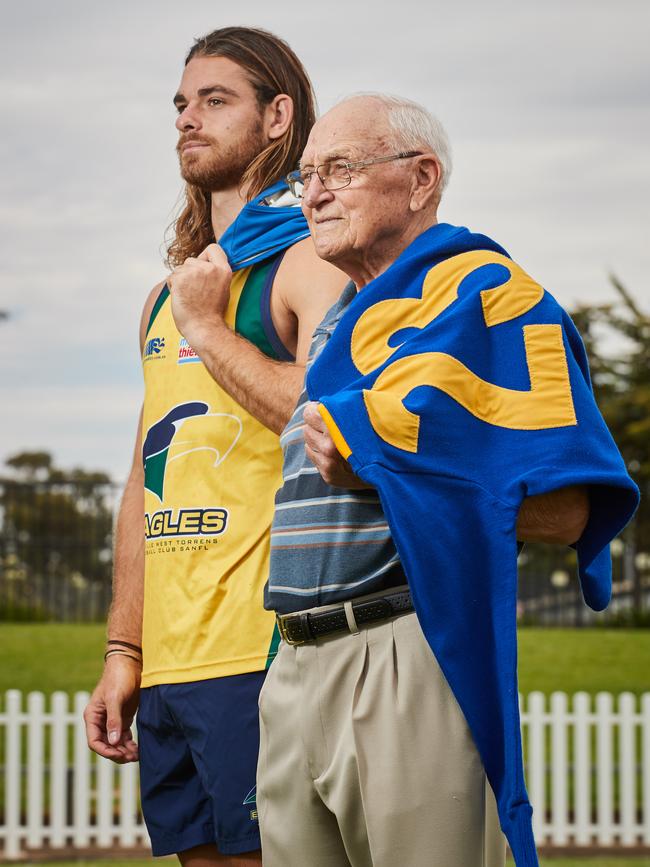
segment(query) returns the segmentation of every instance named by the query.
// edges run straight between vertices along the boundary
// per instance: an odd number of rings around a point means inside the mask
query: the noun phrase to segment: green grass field
[[[525,694],[533,690],[540,690],[548,694],[557,689],[572,693],[582,689],[593,694],[603,690],[615,693],[627,690],[637,694],[650,690],[650,630],[616,629],[571,629],[526,627],[519,631],[520,659],[520,689]],[[49,692],[60,690],[72,693],[78,690],[92,690],[101,670],[105,634],[103,625],[27,624],[2,623],[0,629],[0,694],[11,688]]]
[[[49,693],[59,689],[71,693],[81,690],[91,691],[102,669],[105,632],[105,626],[96,624],[61,624],[1,623],[0,628],[0,692],[16,687],[24,692],[38,690]]]
[[[638,695],[650,690],[650,629],[604,629],[521,628],[519,632],[519,661],[520,691],[525,694],[537,689],[547,694],[559,689],[570,694],[582,690],[594,695],[600,691],[618,692],[629,691]]]

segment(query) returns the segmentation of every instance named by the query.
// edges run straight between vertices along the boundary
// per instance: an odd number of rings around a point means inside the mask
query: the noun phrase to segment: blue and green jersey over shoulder
[[[570,318],[549,293],[536,283],[491,238],[442,223],[420,234],[388,270],[364,287],[351,303],[306,379],[310,398],[322,402],[321,411],[337,445],[358,475],[377,489],[411,589],[421,626],[467,719],[498,802],[501,822],[519,867],[537,865],[529,802],[524,783],[516,674],[517,516],[523,498],[579,483],[590,487],[590,518],[576,547],[583,595],[593,609],[606,607],[611,593],[610,540],[624,528],[638,504],[638,492],[594,401],[584,346]]]

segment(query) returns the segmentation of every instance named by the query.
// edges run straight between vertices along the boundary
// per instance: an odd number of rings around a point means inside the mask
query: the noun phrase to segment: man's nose
[[[200,129],[201,125],[200,119],[194,110],[188,105],[179,113],[175,123],[176,128],[181,132],[186,132],[192,130],[196,130]]]
[[[329,200],[333,197],[331,191],[327,190],[319,176],[316,172],[312,173],[308,186],[304,189],[302,200],[305,207],[310,208],[314,207],[323,201]]]

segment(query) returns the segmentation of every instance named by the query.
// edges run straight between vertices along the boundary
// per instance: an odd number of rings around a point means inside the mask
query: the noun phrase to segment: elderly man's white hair
[[[393,144],[397,150],[404,151],[425,149],[435,154],[441,163],[442,175],[438,192],[441,195],[447,185],[452,169],[451,147],[445,130],[440,121],[419,103],[402,97],[378,92],[358,92],[345,97],[339,104],[359,98],[368,97],[376,100],[386,107],[390,126],[394,134]]]

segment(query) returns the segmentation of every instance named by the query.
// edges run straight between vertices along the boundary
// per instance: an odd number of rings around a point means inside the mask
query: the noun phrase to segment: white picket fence
[[[528,792],[533,805],[535,837],[539,845],[650,846],[650,692],[638,700],[630,693],[619,694],[617,702],[610,693],[599,693],[594,702],[587,693],[575,693],[571,702],[565,693],[554,693],[548,701],[542,693],[532,692],[522,704],[522,730],[525,746]],[[66,693],[52,693],[48,710],[44,694],[35,691],[27,696],[25,709],[21,691],[7,691],[0,721],[4,781],[4,821],[0,828],[1,854],[8,860],[35,849],[134,847],[149,841],[139,810],[137,768],[134,764],[118,766],[91,754],[86,745],[82,716],[89,694],[77,692],[70,708]]]
[[[90,848],[134,847],[150,841],[139,810],[137,765],[118,765],[91,754],[87,745],[82,715],[89,698],[89,693],[77,692],[70,707],[67,693],[53,692],[47,709],[45,695],[40,692],[29,692],[24,710],[22,693],[16,689],[6,692],[3,711],[0,715],[0,729],[4,728],[4,821],[0,828],[0,840],[3,844],[4,859],[16,858],[27,849]]]

